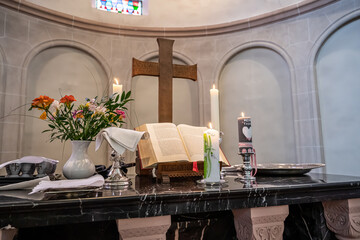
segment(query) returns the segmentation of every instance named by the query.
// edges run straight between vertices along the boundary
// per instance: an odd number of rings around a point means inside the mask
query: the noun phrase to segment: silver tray
[[[325,164],[317,163],[313,164],[313,163],[298,164],[282,163],[265,163],[263,164],[257,164],[257,174],[272,175],[301,175],[309,172],[313,169],[323,167],[325,166]]]

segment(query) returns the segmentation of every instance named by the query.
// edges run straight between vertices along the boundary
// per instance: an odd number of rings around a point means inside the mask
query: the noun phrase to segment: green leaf
[[[124,98],[128,99],[131,95],[131,91],[129,91],[126,95],[126,97]]]

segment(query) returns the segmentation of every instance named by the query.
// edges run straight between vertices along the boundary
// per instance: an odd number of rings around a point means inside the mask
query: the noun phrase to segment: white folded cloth
[[[2,186],[0,186],[0,190],[12,190],[27,189],[31,189],[37,185],[42,181],[50,181],[49,175],[45,177],[41,178],[36,178],[31,180],[15,183]]]
[[[35,164],[40,163],[45,161],[48,162],[55,164],[56,164],[60,161],[38,156],[24,156],[22,158],[6,162],[0,165],[0,169],[10,164],[15,163],[33,163]]]
[[[105,183],[104,179],[101,175],[97,174],[95,175],[85,179],[60,180],[56,181],[42,181],[36,186],[33,189],[29,194],[32,194],[37,192],[49,190],[74,189],[84,188],[95,187],[100,187]]]
[[[97,151],[105,138],[107,141],[114,150],[119,154],[123,154],[126,149],[130,150],[131,152],[135,151],[138,143],[142,136],[145,132],[143,132],[132,130],[115,127],[110,127],[100,131],[96,138],[95,149]]]
[[[0,191],[0,196],[2,196],[14,198],[18,198],[32,200],[39,201],[44,199],[45,195],[44,193],[40,192],[33,194],[29,195],[28,193],[29,191],[10,190],[8,191]]]

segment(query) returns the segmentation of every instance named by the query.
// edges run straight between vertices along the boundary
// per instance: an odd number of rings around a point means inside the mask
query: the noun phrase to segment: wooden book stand
[[[145,169],[141,167],[141,161],[139,157],[138,158],[138,153],[137,151],[136,162],[136,174],[142,176],[149,176],[153,175],[153,170],[156,177],[156,179],[162,182],[163,183],[169,183],[171,178],[194,177],[202,177],[204,172],[204,166],[203,162],[198,162],[197,167],[198,165],[198,172],[194,171],[193,170],[193,163],[189,162],[183,162],[163,163],[159,163],[155,169]]]

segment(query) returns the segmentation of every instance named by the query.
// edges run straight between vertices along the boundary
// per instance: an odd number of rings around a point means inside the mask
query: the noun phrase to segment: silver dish
[[[323,167],[325,166],[325,164],[317,163],[292,164],[290,163],[265,163],[263,164],[257,164],[257,174],[272,175],[301,175],[309,172],[313,169]]]

